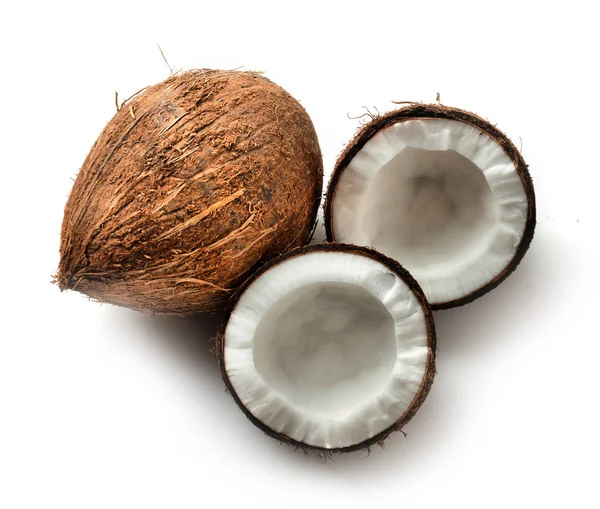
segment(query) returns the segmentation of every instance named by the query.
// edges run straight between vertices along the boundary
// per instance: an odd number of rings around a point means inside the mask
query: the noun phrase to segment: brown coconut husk
[[[256,72],[194,70],[175,75],[143,91],[123,104],[96,141],[79,172],[66,206],[61,234],[60,262],[56,279],[61,289],[75,289],[99,301],[160,313],[194,313],[212,311],[225,307],[231,294],[256,266],[305,242],[310,235],[319,205],[322,186],[322,157],[313,124],[303,107],[283,89]]]
[[[374,135],[380,131],[397,123],[409,120],[438,118],[455,120],[467,123],[486,133],[500,145],[513,162],[520,178],[527,197],[528,207],[525,230],[513,258],[501,273],[485,285],[458,299],[440,303],[430,303],[433,310],[453,308],[469,303],[492,290],[514,272],[528,250],[534,235],[536,220],[536,208],[534,187],[527,165],[519,151],[507,136],[495,126],[486,120],[470,112],[436,103],[432,104],[409,103],[409,106],[381,115],[367,114],[372,120],[361,128],[339,157],[329,183],[325,200],[324,208],[326,236],[329,241],[336,241],[333,225],[333,206],[337,185],[341,175],[354,157]]]
[[[341,453],[358,451],[368,449],[375,445],[382,445],[391,433],[399,431],[412,419],[425,400],[432,386],[436,372],[435,364],[437,347],[437,339],[432,311],[420,286],[410,273],[394,260],[370,248],[338,243],[303,246],[270,261],[257,271],[240,287],[231,301],[227,316],[227,322],[242,295],[257,278],[280,263],[291,258],[317,252],[343,252],[370,258],[384,265],[406,283],[419,303],[423,311],[426,323],[428,340],[428,358],[424,376],[419,390],[408,409],[390,426],[374,436],[359,443],[341,448],[323,448],[300,442],[271,428],[254,416],[241,400],[237,394],[228,377],[224,353],[226,342],[225,332],[226,328],[226,322],[218,334],[216,340],[216,350],[222,377],[228,392],[233,398],[235,402],[249,420],[266,434],[276,440],[307,451],[311,450],[320,452],[327,456],[334,453]]]

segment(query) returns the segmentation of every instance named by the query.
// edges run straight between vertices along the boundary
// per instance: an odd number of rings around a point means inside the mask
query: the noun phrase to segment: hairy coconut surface
[[[123,104],[95,142],[77,177],[66,206],[61,234],[60,262],[56,279],[61,289],[74,289],[100,301],[163,313],[191,313],[213,311],[225,306],[232,292],[256,265],[305,243],[311,232],[319,205],[322,186],[322,157],[313,124],[302,106],[284,90],[258,73],[215,70],[194,70],[174,75],[161,83],[145,89]]]
[[[265,265],[242,286],[233,301],[227,323],[217,340],[217,352],[223,378],[233,398],[251,422],[273,438],[299,447],[330,452],[347,452],[363,449],[382,441],[392,432],[400,429],[416,412],[429,392],[435,373],[436,336],[431,312],[421,288],[411,275],[396,262],[371,249],[334,243],[299,248]]]
[[[535,194],[528,168],[514,144],[497,128],[476,115],[462,110],[437,104],[429,105],[414,104],[375,118],[361,129],[339,158],[328,188],[325,206],[325,226],[329,240],[370,246],[399,261],[419,282],[433,309],[448,308],[467,303],[493,289],[514,271],[532,242],[536,221]]]

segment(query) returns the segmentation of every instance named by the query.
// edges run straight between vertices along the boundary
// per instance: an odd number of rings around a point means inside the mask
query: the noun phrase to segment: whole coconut
[[[260,264],[306,242],[311,234],[320,200],[322,185],[322,157],[313,124],[303,107],[283,89],[258,73],[215,70],[194,70],[174,75],[158,85],[149,87],[123,104],[95,142],[77,177],[66,206],[61,234],[60,262],[56,279],[61,289],[75,289],[99,301],[162,313],[194,313],[218,310],[226,305],[233,290]]]

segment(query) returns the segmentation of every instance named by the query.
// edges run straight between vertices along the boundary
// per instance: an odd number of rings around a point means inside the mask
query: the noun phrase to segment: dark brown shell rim
[[[469,124],[484,132],[500,145],[511,159],[520,178],[527,197],[528,207],[526,223],[522,238],[512,259],[500,274],[483,286],[464,296],[454,300],[438,303],[430,303],[432,310],[447,309],[463,305],[471,302],[494,289],[512,273],[520,263],[528,249],[533,238],[536,224],[536,213],[535,194],[532,180],[527,165],[519,151],[506,135],[489,122],[474,114],[467,111],[438,104],[412,104],[408,106],[374,118],[371,122],[362,127],[354,138],[338,158],[327,189],[324,207],[325,225],[327,240],[331,242],[335,242],[335,235],[333,231],[333,203],[338,182],[343,172],[354,157],[374,135],[380,131],[397,123],[409,120],[435,118],[455,120]]]
[[[397,262],[370,248],[337,243],[304,246],[291,251],[271,261],[264,265],[238,289],[231,302],[226,321],[216,339],[216,349],[221,375],[228,391],[238,406],[251,422],[269,436],[279,441],[307,451],[312,450],[320,451],[327,455],[333,453],[351,452],[367,449],[384,441],[390,433],[400,430],[413,417],[424,401],[429,392],[435,376],[436,337],[434,321],[431,309],[421,288],[415,279]],[[248,410],[238,396],[228,377],[224,360],[225,334],[226,325],[241,296],[252,284],[258,278],[276,265],[294,257],[301,256],[317,252],[344,252],[366,257],[374,260],[384,265],[404,281],[412,291],[423,309],[427,327],[429,351],[427,363],[421,387],[407,410],[394,424],[372,437],[362,442],[345,447],[328,449],[303,443],[274,430],[261,421]]]

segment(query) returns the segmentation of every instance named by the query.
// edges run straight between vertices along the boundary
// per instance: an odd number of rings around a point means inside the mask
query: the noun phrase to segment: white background
[[[0,349],[0,508],[102,508],[295,507],[598,507],[600,333],[597,325],[599,276],[597,251],[600,93],[599,63],[600,41],[594,2],[424,2],[291,2],[195,2],[12,2],[0,6],[1,95],[0,266],[2,270]],[[159,43],[173,68],[244,68],[262,71],[299,99],[311,115],[319,135],[327,171],[356,129],[363,106],[387,112],[395,100],[433,101],[438,90],[445,104],[472,110],[498,124],[522,148],[536,185],[539,223],[532,247],[515,274],[495,291],[467,307],[435,314],[439,333],[438,376],[426,404],[406,428],[407,438],[397,432],[382,450],[338,456],[330,461],[280,445],[252,426],[225,393],[208,340],[219,321],[167,321],[88,301],[77,293],[61,293],[49,281],[57,266],[61,214],[74,177],[93,141],[114,112],[114,90],[123,98],[169,75],[155,43]]]

